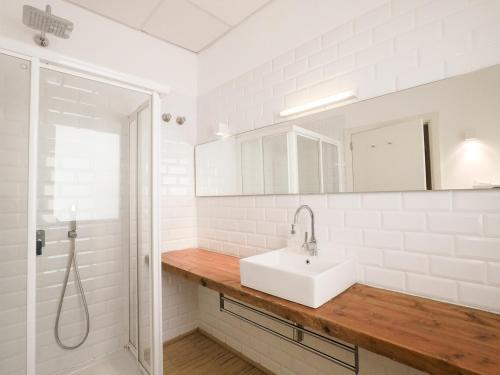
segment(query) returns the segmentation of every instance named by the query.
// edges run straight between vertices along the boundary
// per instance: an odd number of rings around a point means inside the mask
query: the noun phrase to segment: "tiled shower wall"
[[[26,303],[27,257],[26,250],[27,224],[28,158],[29,109],[28,105],[29,93],[29,79],[30,75],[28,62],[0,55],[2,70],[0,74],[0,229],[0,338],[0,369],[7,374],[20,375],[26,372]],[[25,64],[23,69],[21,63]]]
[[[368,284],[500,312],[500,192],[445,192],[354,194],[323,196],[290,196],[198,198],[198,237],[200,246],[219,251],[244,256],[285,246],[292,214],[299,204],[311,204],[317,216],[318,240],[323,254],[336,253],[355,256],[359,260],[358,274],[360,281]],[[500,1],[439,0],[429,1],[393,0],[294,49],[199,97],[199,142],[211,140],[218,122],[227,122],[232,134],[271,124],[281,109],[346,89],[356,89],[360,98],[364,99],[500,63]]]

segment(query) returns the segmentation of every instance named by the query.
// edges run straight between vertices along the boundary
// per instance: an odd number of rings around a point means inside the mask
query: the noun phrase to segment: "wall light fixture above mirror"
[[[336,104],[338,105],[342,104],[346,104],[357,99],[355,92],[352,90],[341,92],[340,93],[325,97],[316,100],[300,105],[284,109],[278,114],[282,117],[285,117],[313,110],[324,107],[330,105]]]
[[[500,188],[500,65],[486,69],[339,107],[343,101],[353,99],[353,91],[344,92],[333,100],[334,96],[283,111],[279,115],[291,116],[302,111],[316,110],[315,113],[196,146],[196,196],[284,194],[320,194],[348,192],[409,191],[493,188]],[[316,111],[323,106],[330,106],[322,112]]]

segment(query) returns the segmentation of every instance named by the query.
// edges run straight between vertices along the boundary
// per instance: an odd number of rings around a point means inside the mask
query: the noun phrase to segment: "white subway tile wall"
[[[163,340],[164,342],[197,328],[199,324],[198,297],[197,285],[171,273],[164,273],[162,280],[162,292],[163,296],[162,300],[163,328]]]
[[[165,134],[162,137],[162,149],[161,164],[162,178],[161,193],[162,197],[161,204],[161,247],[162,251],[192,247],[196,244],[196,200],[194,197],[194,149],[193,145],[169,140]]]
[[[358,262],[358,278],[363,283],[484,309],[500,313],[500,192],[434,192],[330,195],[326,196],[282,196],[201,198],[180,208],[163,202],[164,228],[169,221],[183,220],[186,211],[193,210],[198,246],[228,254],[245,257],[285,246],[294,211],[301,204],[310,204],[316,212],[320,252],[354,256]],[[227,123],[232,134],[268,125],[277,119],[276,114],[286,106],[298,105],[325,95],[355,87],[359,97],[363,99],[500,63],[500,2],[493,0],[474,1],[458,0],[391,0],[363,16],[339,26],[279,56],[199,97],[198,104],[198,143],[211,140],[218,124]],[[164,337],[169,338],[188,330],[196,324],[235,349],[279,375],[343,373],[339,367],[325,364],[322,360],[219,312],[217,293],[198,287],[198,305],[191,285],[164,274]],[[421,372],[363,350],[360,354],[361,374],[380,375],[415,375]],[[189,247],[197,241],[186,232],[165,230],[162,244],[170,248]],[[178,176],[168,176],[168,170],[164,170],[163,188],[177,180]],[[189,310],[179,307],[185,303]]]
[[[455,222],[470,214],[482,217],[491,211],[480,208],[476,210],[466,202],[500,201],[500,192],[478,191],[468,192],[353,194],[322,196],[283,196],[220,198],[198,198],[199,246],[235,256],[245,257],[285,246],[293,212],[299,204],[310,203],[318,214],[317,228],[321,232],[325,227],[329,236],[319,239],[320,252],[325,254],[354,256],[357,260],[359,281],[366,284],[500,313],[500,238],[491,238],[481,234],[470,236],[467,228],[463,234],[461,226],[453,233],[446,225],[441,233],[432,232],[429,226],[432,208],[425,204],[419,209],[417,204],[410,209],[403,208],[400,202],[426,202],[425,196],[436,202],[436,210],[447,210],[448,221]],[[277,374],[348,374],[343,369],[310,354],[219,311],[217,293],[200,286],[198,295],[199,327],[256,362]],[[386,375],[423,374],[417,370],[361,349],[360,354],[360,374]],[[273,222],[263,213],[288,210],[286,222]],[[400,225],[379,223],[379,218],[385,216],[397,217]],[[239,211],[237,220],[232,217],[233,211]],[[228,223],[236,223],[236,232]],[[467,211],[461,211],[467,205]]]
[[[299,204],[311,204],[318,214],[316,222],[320,252],[325,254],[354,256],[358,260],[360,282],[372,285],[499,312],[500,290],[497,276],[493,273],[500,267],[500,239],[484,233],[483,217],[492,211],[480,207],[473,213],[469,202],[475,199],[479,202],[500,200],[500,192],[494,191],[431,192],[351,194],[326,196],[278,196],[229,198],[219,197],[198,199],[199,246],[238,256],[247,256],[286,246],[292,215]],[[425,201],[425,196],[438,195],[440,200],[452,202],[446,213],[429,211],[429,207],[406,209],[401,206],[400,202],[420,200]],[[464,297],[460,290],[463,281],[486,291],[482,301],[480,293],[473,299]],[[238,220],[233,218],[230,213],[237,209],[240,213]],[[255,212],[265,212],[267,216],[258,216]],[[246,210],[246,215],[242,216],[241,209]],[[266,208],[257,208],[265,203]],[[460,209],[467,204],[467,210]]]
[[[27,209],[28,179],[28,146],[29,124],[29,85],[30,73],[29,69],[21,69],[20,64],[29,67],[29,62],[0,54],[0,63],[2,67],[0,74],[0,143],[0,297],[0,338],[0,369],[7,374],[26,374],[26,321],[27,239]]]
[[[198,103],[198,141],[212,140],[215,128],[219,122],[228,123],[232,134],[268,125],[275,119],[277,112],[285,107],[299,104],[346,89],[357,88],[359,98],[364,99],[454,75],[464,73],[495,64],[500,61],[500,39],[499,35],[500,4],[495,0],[470,1],[464,0],[451,1],[435,0],[387,0],[385,4],[302,45],[263,64],[251,71],[200,96]]]
[[[198,240],[201,247],[241,256],[255,254],[284,246],[294,210],[300,204],[310,204],[318,214],[317,226],[320,251],[327,253],[349,254],[357,257],[360,282],[499,312],[500,290],[495,272],[500,262],[500,192],[473,191],[423,192],[278,197],[198,198]],[[474,1],[460,0],[392,0],[384,3],[360,17],[337,27],[263,65],[267,76],[260,74],[262,67],[244,74],[245,80],[236,78],[199,97],[198,117],[199,121],[198,142],[213,139],[214,127],[219,121],[228,122],[231,134],[271,124],[281,109],[346,89],[356,89],[360,98],[364,99],[500,63],[500,38],[497,33],[500,22],[500,2],[493,0]],[[251,112],[241,111],[249,102],[255,107]],[[470,293],[472,285],[485,293]],[[262,90],[245,91],[248,85]]]
[[[181,94],[175,93],[165,98],[163,105],[165,112],[177,111],[188,118],[188,122],[181,127],[174,123],[162,123],[161,132],[161,219],[160,252],[197,247],[197,224],[196,201],[194,194],[194,148],[196,133],[196,117],[192,110],[186,107],[187,103],[195,102],[193,98],[184,98]],[[163,340],[165,341],[187,332],[197,327],[198,323],[197,292],[193,284],[175,276],[164,272],[162,280],[162,320]]]
[[[197,198],[199,247],[243,257],[286,246],[294,211],[301,204],[309,204],[315,209],[320,252],[335,255],[348,255],[357,258],[358,281],[367,284],[500,313],[500,192],[474,191],[418,192],[332,195],[326,196],[289,196]],[[262,67],[245,74],[245,84],[254,88],[251,92],[237,79],[199,97],[199,142],[213,139],[214,127],[218,122],[227,122],[233,134],[267,125],[277,120],[277,112],[287,106],[297,105],[342,90],[356,88],[360,98],[364,99],[500,63],[500,38],[495,37],[500,23],[500,2],[494,1],[395,0],[304,44],[264,65],[266,74],[258,74]],[[311,374],[342,373],[341,369],[294,348],[219,312],[216,294],[200,287],[199,295],[200,327],[277,374]],[[361,374],[416,374],[420,372],[369,352],[360,351]]]

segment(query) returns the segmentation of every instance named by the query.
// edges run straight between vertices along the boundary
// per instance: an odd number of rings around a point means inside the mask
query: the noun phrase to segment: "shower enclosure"
[[[0,374],[98,374],[112,368],[118,373],[159,375],[161,371],[160,267],[158,245],[157,182],[157,130],[158,94],[146,86],[103,77],[95,72],[89,73],[6,51],[0,50],[0,254]]]

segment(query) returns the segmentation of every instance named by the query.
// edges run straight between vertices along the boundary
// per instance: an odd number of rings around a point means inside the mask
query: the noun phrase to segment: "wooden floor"
[[[266,375],[266,374],[201,333],[197,331],[177,341],[168,344],[164,346],[164,375]]]

